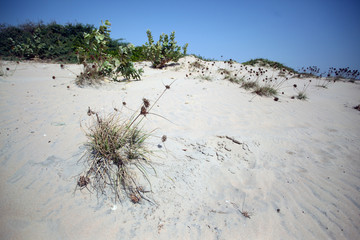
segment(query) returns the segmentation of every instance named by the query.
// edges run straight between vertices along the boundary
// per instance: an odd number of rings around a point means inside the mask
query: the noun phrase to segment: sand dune
[[[299,78],[287,74],[278,80],[289,78],[281,85],[279,99],[257,96],[224,79],[218,69],[223,68],[247,78],[257,79],[240,64],[200,63],[209,68],[204,75],[211,76],[212,80],[204,80],[193,66],[195,58],[187,57],[175,65],[159,70],[150,68],[150,62],[136,64],[145,70],[143,80],[130,82],[108,82],[100,86],[79,88],[74,83],[76,75],[82,70],[80,65],[66,65],[64,70],[57,64],[3,62],[10,70],[0,77],[0,207],[0,239],[357,239],[360,234],[360,112],[352,108],[360,103],[360,84],[340,81],[323,88],[316,86],[320,80]],[[115,205],[110,198],[83,190],[74,192],[79,175],[86,169],[80,159],[84,153],[86,139],[83,128],[91,122],[86,112],[89,107],[103,114],[113,111],[114,107],[121,109],[122,101],[126,102],[129,109],[138,109],[144,96],[153,102],[163,90],[165,85],[171,83],[171,88],[158,103],[153,112],[169,119],[148,115],[143,127],[150,131],[156,129],[147,146],[156,153],[150,158],[158,174],[150,175],[153,204],[146,201],[134,204],[127,199]],[[298,93],[292,85],[297,84],[299,89],[308,84],[307,101],[290,98]],[[160,148],[161,141],[157,136],[167,135],[168,141]],[[277,76],[277,71],[266,67],[268,76]],[[124,116],[130,115],[132,111],[122,108]],[[250,218],[243,216],[248,211]]]

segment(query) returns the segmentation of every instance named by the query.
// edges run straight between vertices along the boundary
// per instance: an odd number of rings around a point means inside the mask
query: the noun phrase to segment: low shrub
[[[138,80],[141,80],[142,69],[137,70],[131,61],[132,53],[135,48],[131,43],[126,46],[119,46],[117,50],[109,50],[109,42],[111,41],[110,34],[110,22],[106,20],[98,29],[94,29],[91,33],[84,33],[84,44],[83,44],[77,48],[78,56],[78,61],[83,64],[84,70],[78,77],[76,83],[82,85],[86,83],[91,83],[98,82],[105,77],[109,77],[113,80],[118,80],[118,76],[121,75],[127,80],[131,78]]]
[[[151,61],[154,68],[163,68],[168,62],[172,61],[176,62],[182,57],[186,55],[188,44],[186,43],[183,47],[183,53],[181,53],[181,47],[176,45],[177,43],[175,40],[175,34],[174,30],[170,35],[170,39],[167,34],[161,34],[159,40],[155,44],[150,30],[147,30],[148,42],[145,43],[144,48],[144,53],[147,59]]]

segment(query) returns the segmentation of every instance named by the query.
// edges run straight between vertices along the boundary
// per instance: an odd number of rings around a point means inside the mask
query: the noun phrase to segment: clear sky
[[[91,24],[98,27],[102,20],[109,20],[112,24],[111,38],[124,38],[135,45],[142,45],[147,41],[146,30],[151,30],[156,41],[162,32],[169,34],[174,29],[179,46],[189,42],[188,53],[195,53],[208,58],[223,59],[232,59],[241,62],[260,57],[280,62],[297,70],[301,67],[315,65],[324,70],[331,66],[336,67],[349,67],[353,69],[360,69],[360,0],[260,0],[256,1],[248,0],[181,0],[177,1],[149,0],[119,1],[83,0],[60,0],[56,1],[46,0],[0,0],[0,23],[15,25],[23,23],[28,20],[37,22],[41,20],[47,23],[54,21],[60,24],[73,23]]]

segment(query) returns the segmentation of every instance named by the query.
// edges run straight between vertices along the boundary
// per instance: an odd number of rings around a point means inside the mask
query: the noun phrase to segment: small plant
[[[89,184],[99,194],[111,194],[115,203],[121,201],[123,192],[133,203],[137,203],[142,199],[151,201],[143,194],[147,192],[138,182],[136,176],[137,170],[152,187],[148,176],[149,166],[156,175],[156,172],[148,159],[150,151],[146,149],[145,144],[146,139],[151,135],[143,130],[140,124],[142,121],[150,112],[153,107],[170,87],[171,84],[165,86],[164,90],[152,105],[148,99],[144,98],[138,112],[128,119],[123,120],[118,109],[114,109],[114,112],[103,117],[89,108],[87,114],[93,117],[94,122],[85,133],[88,139],[87,147],[87,151],[83,158],[89,167],[79,178],[77,184],[81,189],[85,187]],[[166,136],[162,136],[162,142],[166,142]],[[125,101],[122,106],[126,106]]]
[[[258,83],[255,81],[244,81],[241,86],[242,87],[247,90],[251,89],[255,89],[259,87]]]
[[[155,44],[150,30],[147,31],[148,42],[145,43],[144,49],[147,59],[151,61],[154,68],[163,68],[168,62],[172,61],[177,62],[181,57],[186,55],[188,44],[186,43],[183,47],[183,53],[181,53],[181,47],[176,45],[177,43],[175,40],[175,34],[174,30],[170,35],[170,39],[167,34],[161,34],[159,40]]]
[[[301,91],[301,93],[300,91],[296,97],[297,99],[302,100],[306,100],[308,98],[305,93],[306,92]]]
[[[327,89],[329,85],[333,82],[331,79],[321,77],[318,79],[317,80],[316,86],[319,87]]]
[[[306,91],[311,82],[311,80],[309,80],[309,82],[304,84],[302,89],[299,89],[296,83],[295,85],[294,83],[293,87],[294,89],[297,93],[297,94],[296,98],[300,100],[304,100],[308,99],[307,94],[306,96]]]
[[[244,81],[244,77],[240,77],[242,78],[235,76],[230,76],[226,78],[228,80],[233,83],[238,84],[243,83]]]
[[[221,75],[229,76],[231,73],[230,71],[224,68],[219,68],[218,71],[219,73],[220,71]]]
[[[253,92],[260,96],[265,96],[269,97],[272,96],[276,96],[277,94],[277,90],[269,86],[256,86]]]

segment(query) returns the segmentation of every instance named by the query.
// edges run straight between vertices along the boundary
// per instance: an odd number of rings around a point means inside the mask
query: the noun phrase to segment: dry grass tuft
[[[277,93],[276,89],[273,88],[269,86],[259,86],[255,87],[255,88],[253,92],[260,96],[268,96],[266,97],[276,96],[277,94]]]
[[[92,117],[92,124],[85,130],[88,141],[86,154],[81,158],[85,160],[88,167],[84,173],[79,179],[77,184],[81,189],[85,187],[89,184],[99,194],[112,195],[114,202],[121,201],[123,193],[134,203],[138,203],[142,199],[152,202],[143,194],[147,191],[138,183],[137,172],[147,181],[151,190],[151,184],[147,174],[150,170],[155,174],[157,173],[148,158],[151,153],[145,146],[145,141],[151,135],[141,129],[140,124],[147,114],[150,114],[151,109],[169,88],[171,84],[166,86],[164,90],[151,107],[149,99],[143,98],[140,110],[131,117],[125,120],[120,117],[121,112],[115,108],[113,113],[102,116],[88,108],[87,114]],[[162,141],[166,141],[166,136],[162,136]]]
[[[242,87],[247,90],[251,89],[255,89],[260,87],[259,86],[257,82],[255,81],[244,81],[241,86]]]

